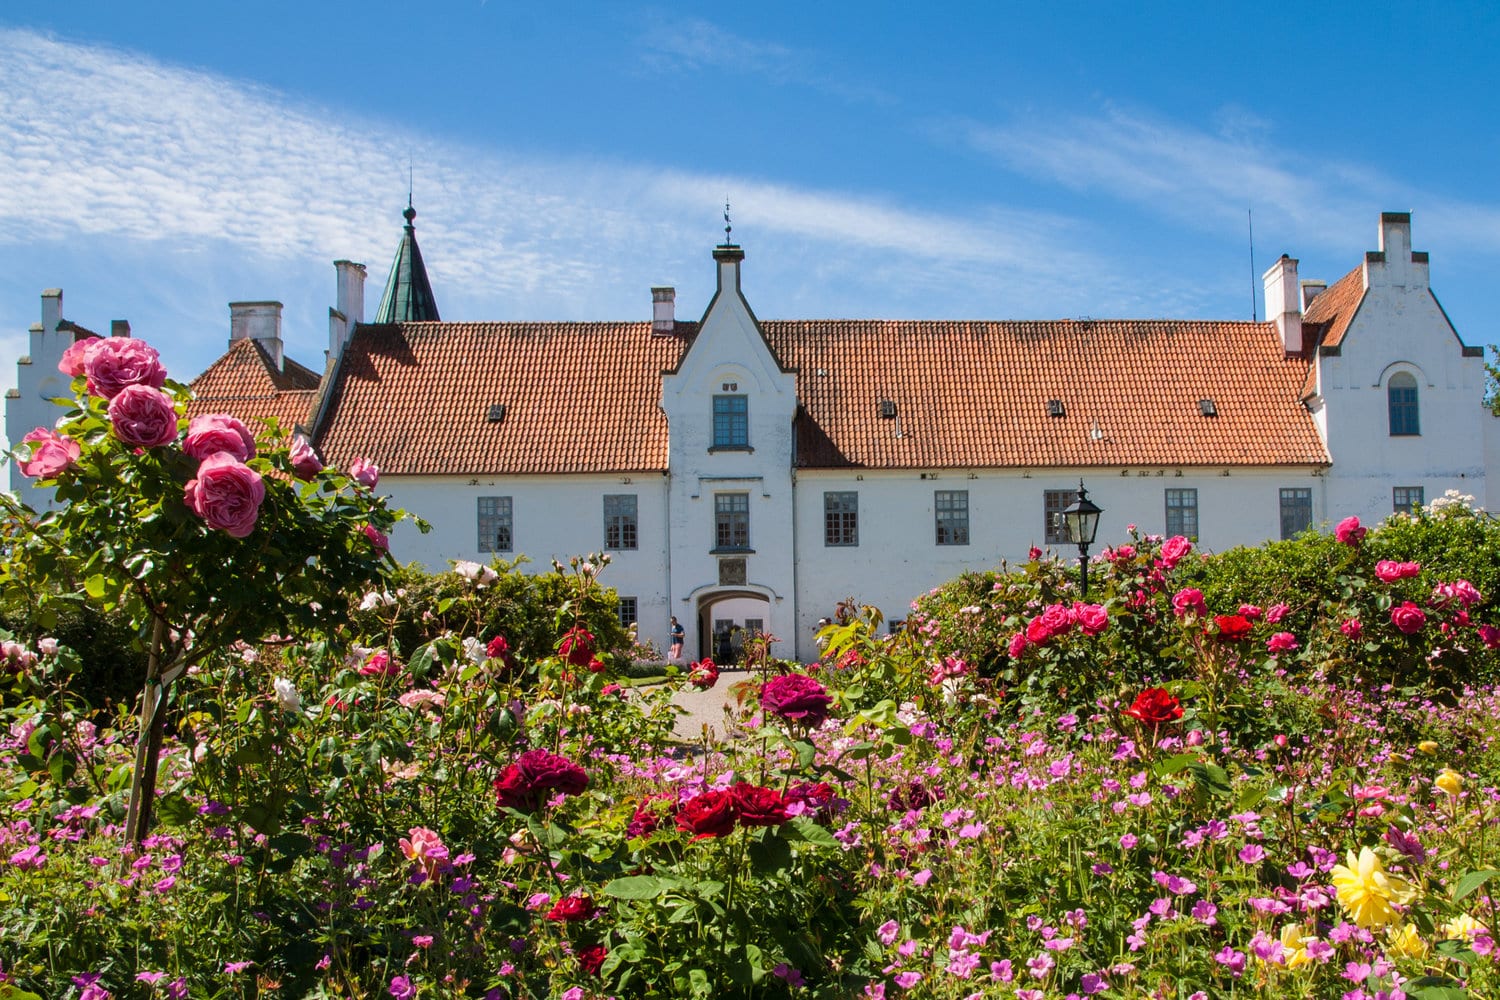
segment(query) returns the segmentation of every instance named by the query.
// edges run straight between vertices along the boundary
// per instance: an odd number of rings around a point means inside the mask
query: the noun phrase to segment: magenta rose
[[[1077,622],[1081,629],[1086,635],[1095,636],[1107,629],[1109,622],[1107,611],[1103,606],[1095,604],[1087,604],[1079,602],[1074,605],[1073,609]]]
[[[1342,544],[1350,546],[1358,546],[1365,536],[1368,530],[1360,525],[1359,517],[1351,516],[1343,520],[1336,526],[1335,533],[1336,540]]]
[[[1184,536],[1178,535],[1167,540],[1163,543],[1161,551],[1161,562],[1168,569],[1174,568],[1181,559],[1192,551],[1193,543]]]
[[[767,712],[787,720],[795,720],[814,727],[820,725],[826,720],[832,700],[821,683],[810,677],[798,674],[775,676],[765,682],[760,695],[761,708]]]
[[[1054,604],[1045,608],[1040,618],[1050,636],[1066,635],[1071,630],[1075,620],[1075,616],[1071,609],[1061,604]]]
[[[243,463],[256,455],[255,439],[245,424],[235,417],[225,414],[205,414],[193,418],[189,425],[182,449],[191,457],[200,461],[220,452],[230,454]]]
[[[1042,617],[1038,616],[1028,621],[1023,637],[1030,644],[1039,645],[1043,644],[1051,637],[1051,633]]]
[[[318,456],[308,440],[303,435],[296,435],[289,451],[289,456],[295,476],[303,480],[310,480],[324,468],[324,464]]]
[[[1376,576],[1381,582],[1390,583],[1400,579],[1415,577],[1420,573],[1420,564],[1415,562],[1399,562],[1388,560],[1377,561],[1374,571]]]
[[[1207,615],[1207,606],[1202,592],[1195,588],[1183,588],[1172,597],[1172,605],[1174,613],[1179,617],[1184,617],[1190,613],[1202,616]]]
[[[1410,601],[1405,601],[1402,605],[1392,608],[1390,614],[1391,623],[1401,632],[1408,635],[1418,633],[1425,625],[1426,615],[1419,607]]]
[[[126,385],[110,399],[108,413],[115,437],[131,447],[150,448],[166,445],[175,440],[177,433],[177,414],[171,397],[159,389],[144,385]]]
[[[1361,638],[1363,625],[1357,618],[1350,618],[1341,623],[1340,630],[1343,634],[1352,640],[1357,641]]]
[[[76,378],[85,374],[85,367],[88,354],[94,347],[103,342],[99,338],[90,338],[76,341],[66,349],[58,365],[58,370],[72,378]]]
[[[1271,636],[1267,641],[1268,652],[1274,653],[1291,652],[1300,647],[1293,633],[1287,632],[1280,632]]]
[[[1265,611],[1264,616],[1264,620],[1269,624],[1275,624],[1280,622],[1290,610],[1290,606],[1284,603],[1277,603]]]
[[[501,773],[494,783],[499,807],[530,811],[536,809],[553,791],[568,795],[577,795],[587,788],[589,780],[587,773],[571,760],[542,749],[533,749],[523,753]]]
[[[81,449],[77,442],[54,430],[43,428],[36,428],[23,437],[22,444],[33,444],[29,458],[19,462],[19,468],[24,476],[42,479],[52,478],[71,466],[80,457]]]
[[[197,476],[186,485],[184,495],[185,503],[212,528],[222,530],[236,538],[244,538],[253,531],[258,517],[259,508],[264,499],[265,489],[260,475],[228,454],[220,453],[211,456],[200,464]]]
[[[381,555],[387,555],[389,551],[389,539],[387,535],[370,524],[364,524],[362,528],[362,532]]]
[[[1025,651],[1031,643],[1025,632],[1017,632],[1011,638],[1009,642],[1008,649],[1009,655],[1013,658],[1019,658]]]
[[[1490,625],[1481,625],[1477,627],[1477,634],[1487,649],[1495,649],[1500,648],[1500,629]]]
[[[129,385],[140,385],[159,389],[165,382],[167,370],[160,364],[158,351],[141,341],[124,337],[101,339],[85,354],[84,371],[88,379],[88,391],[93,395],[111,400]]]
[[[378,485],[380,470],[374,463],[362,458],[355,458],[349,465],[348,476],[360,485],[373,490]]]

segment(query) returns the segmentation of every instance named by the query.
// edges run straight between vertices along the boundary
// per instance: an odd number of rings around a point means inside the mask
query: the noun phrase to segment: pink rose
[[[1456,601],[1466,608],[1481,601],[1482,597],[1469,581],[1461,579],[1452,583],[1443,583],[1435,587],[1430,601],[1431,605],[1437,608],[1446,608]]]
[[[1280,622],[1285,615],[1290,611],[1289,605],[1283,603],[1279,603],[1266,610],[1264,618],[1268,624],[1274,624]]]
[[[1425,623],[1426,617],[1423,611],[1412,602],[1406,601],[1401,605],[1391,609],[1390,618],[1393,625],[1404,634],[1413,634],[1421,630]]]
[[[362,529],[364,534],[381,555],[387,555],[389,551],[389,545],[388,536],[371,525],[365,524]]]
[[[184,496],[187,506],[204,519],[210,528],[222,530],[236,538],[245,538],[254,529],[265,491],[261,476],[229,454],[219,452],[200,463],[197,476],[186,485]]]
[[[1237,613],[1252,621],[1256,621],[1263,617],[1264,613],[1263,609],[1258,606],[1251,604],[1242,604],[1239,608]]]
[[[1376,576],[1381,582],[1390,583],[1397,580],[1417,576],[1420,571],[1420,564],[1413,562],[1399,562],[1388,560],[1377,561],[1374,572]]]
[[[1076,619],[1081,629],[1086,635],[1095,636],[1107,629],[1109,623],[1108,614],[1103,606],[1096,604],[1075,603],[1074,608]]]
[[[93,395],[111,400],[129,385],[141,385],[159,389],[165,383],[166,371],[160,362],[158,352],[144,342],[130,338],[120,337],[99,340],[85,355],[84,370],[88,378],[88,391]]]
[[[1051,637],[1051,633],[1041,615],[1028,622],[1023,638],[1031,644],[1040,645],[1044,643]]]
[[[82,340],[78,340],[68,347],[58,364],[58,370],[72,378],[76,378],[85,374],[85,367],[88,354],[93,348],[104,341],[91,337]]]
[[[1293,633],[1280,632],[1271,636],[1267,642],[1268,651],[1272,653],[1292,652],[1300,647]]]
[[[1042,550],[1036,546],[1030,546],[1028,553],[1028,557],[1029,561],[1038,561],[1042,556]]]
[[[396,674],[399,670],[399,665],[384,649],[373,653],[358,669],[358,673],[363,676],[390,676]]]
[[[1495,649],[1500,648],[1500,629],[1490,625],[1480,625],[1477,629],[1478,636],[1487,649]]]
[[[1196,588],[1183,588],[1172,597],[1172,605],[1174,613],[1179,617],[1184,617],[1191,613],[1201,616],[1207,615],[1207,608],[1202,592]]]
[[[1352,618],[1344,621],[1340,626],[1340,631],[1346,636],[1352,640],[1357,641],[1361,638],[1362,632],[1362,623],[1357,619]]]
[[[1054,604],[1045,608],[1040,618],[1049,636],[1066,635],[1071,629],[1076,620],[1073,610],[1061,604]]]
[[[37,428],[25,435],[22,444],[33,444],[29,459],[19,461],[19,468],[24,476],[43,479],[52,478],[71,466],[79,457],[82,452],[78,443],[54,430],[43,428]]]
[[[1361,526],[1359,519],[1354,515],[1343,520],[1336,526],[1335,535],[1338,542],[1351,546],[1357,546],[1363,540],[1368,530]]]
[[[115,436],[127,445],[142,448],[153,448],[171,443],[176,439],[178,417],[171,397],[159,389],[139,384],[126,385],[110,399],[108,414]]]
[[[1013,658],[1019,658],[1029,646],[1030,642],[1025,632],[1017,632],[1010,640],[1008,647],[1009,655]]]
[[[349,477],[359,484],[372,490],[378,485],[380,470],[374,463],[362,458],[356,458],[351,462],[348,472]]]
[[[306,437],[298,434],[294,439],[289,452],[289,457],[295,474],[299,479],[310,480],[325,467]]]
[[[1161,551],[1161,562],[1168,569],[1174,568],[1181,559],[1192,551],[1193,544],[1186,536],[1177,535],[1167,540],[1163,543]]]
[[[220,452],[229,454],[243,463],[256,455],[255,439],[245,424],[235,417],[225,414],[205,414],[192,418],[182,448],[191,457],[200,461]]]

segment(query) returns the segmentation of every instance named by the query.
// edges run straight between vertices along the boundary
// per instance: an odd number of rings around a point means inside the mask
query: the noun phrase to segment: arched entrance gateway
[[[742,661],[745,642],[755,636],[773,632],[771,616],[771,602],[767,594],[755,590],[741,589],[718,589],[699,595],[696,600],[697,614],[697,647],[700,657],[709,656],[720,666],[731,666]]]

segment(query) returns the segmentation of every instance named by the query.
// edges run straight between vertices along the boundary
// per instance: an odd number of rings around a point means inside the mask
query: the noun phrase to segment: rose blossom
[[[213,529],[222,530],[236,538],[246,538],[255,527],[260,506],[264,499],[265,489],[260,475],[228,454],[218,453],[200,463],[197,478],[189,481],[184,490],[184,502]]]
[[[588,787],[588,774],[579,766],[568,759],[541,749],[533,749],[523,753],[503,771],[494,783],[497,794],[497,804],[503,808],[515,808],[524,811],[535,809],[547,793],[554,790],[570,795],[579,794]]]
[[[218,452],[228,453],[243,463],[256,455],[255,438],[243,422],[228,414],[202,414],[191,419],[183,444],[183,451],[195,459],[202,460]]]
[[[659,828],[662,812],[658,804],[672,801],[671,796],[656,794],[646,796],[636,807],[626,829],[626,835],[629,840],[650,836]]]
[[[1359,519],[1354,515],[1341,521],[1336,527],[1335,536],[1339,543],[1351,546],[1358,546],[1367,533],[1367,529],[1361,526]]]
[[[1106,630],[1109,624],[1108,614],[1103,606],[1095,604],[1086,604],[1079,602],[1074,605],[1075,616],[1080,628],[1086,635],[1095,636]]]
[[[573,666],[588,667],[594,655],[594,635],[580,625],[576,625],[566,633],[559,644],[558,655]]]
[[[373,462],[363,458],[355,458],[349,465],[348,476],[360,485],[373,490],[378,485],[380,470]]]
[[[366,523],[362,528],[362,532],[379,554],[386,556],[389,552],[389,539],[387,535],[372,525]]]
[[[1174,614],[1180,617],[1184,617],[1190,613],[1200,616],[1206,615],[1207,607],[1201,590],[1194,588],[1182,588],[1173,595],[1172,604]]]
[[[1178,535],[1167,540],[1163,543],[1161,551],[1161,563],[1168,569],[1172,569],[1185,556],[1192,551],[1193,545],[1191,541],[1184,536]]]
[[[705,658],[692,664],[687,677],[687,682],[702,690],[707,690],[714,687],[720,675],[718,668],[710,658]]]
[[[1414,634],[1422,629],[1426,620],[1426,614],[1412,602],[1406,601],[1402,605],[1392,608],[1390,614],[1391,623],[1400,631],[1405,634]]]
[[[1284,603],[1277,603],[1265,611],[1264,618],[1268,624],[1275,624],[1280,622],[1290,610],[1290,606]]]
[[[1183,713],[1179,700],[1164,689],[1157,687],[1143,689],[1137,696],[1131,707],[1125,710],[1125,714],[1153,727],[1171,721],[1179,720]]]
[[[1268,651],[1272,653],[1290,652],[1300,648],[1294,634],[1289,632],[1280,632],[1271,636],[1267,642]]]
[[[165,382],[167,370],[160,364],[158,351],[139,340],[121,337],[101,340],[85,352],[84,371],[88,378],[87,388],[89,394],[111,400],[128,386],[139,385],[159,389]]]
[[[771,678],[765,682],[760,694],[761,707],[767,712],[785,719],[798,720],[811,727],[819,726],[826,720],[832,699],[822,684],[813,678],[798,674],[789,674]]]
[[[58,365],[58,370],[72,378],[84,375],[87,357],[92,350],[101,343],[101,339],[92,337],[76,341],[66,349]]]
[[[144,385],[127,385],[115,394],[108,405],[108,414],[114,435],[126,445],[142,448],[153,448],[171,443],[177,436],[177,415],[171,397],[159,389]]]
[[[38,427],[24,436],[22,444],[34,444],[28,459],[19,462],[19,468],[24,476],[36,478],[52,478],[68,468],[78,459],[81,453],[80,445],[72,439],[53,430]]]
[[[1376,576],[1381,582],[1390,583],[1400,579],[1418,576],[1421,568],[1419,563],[1413,562],[1399,562],[1388,560],[1383,560],[1376,563],[1374,571]]]
[[[409,830],[409,837],[400,838],[399,847],[405,857],[420,864],[429,879],[435,876],[439,863],[449,858],[449,851],[438,833],[426,827],[414,827]]]
[[[1358,619],[1352,618],[1344,621],[1340,626],[1340,631],[1346,636],[1352,640],[1358,641],[1361,637],[1362,633],[1362,624]]]
[[[692,840],[725,836],[734,830],[737,813],[735,796],[730,791],[710,790],[684,802],[679,806],[675,819],[676,826],[682,831],[693,834]]]
[[[574,895],[561,898],[545,915],[545,919],[557,922],[572,922],[586,920],[595,915],[600,910],[591,897]]]
[[[1500,648],[1500,629],[1490,625],[1481,625],[1476,629],[1480,639],[1487,649],[1493,649]]]
[[[295,714],[301,712],[301,698],[294,683],[289,679],[282,677],[276,677],[273,683],[274,698],[280,710]]]
[[[289,457],[295,477],[304,480],[310,480],[323,469],[324,465],[309,441],[304,435],[298,434],[294,438],[289,451]]]
[[[1008,645],[1008,652],[1011,658],[1019,658],[1025,651],[1031,643],[1025,632],[1017,632],[1011,638]]]
[[[731,788],[740,824],[747,827],[764,826],[779,826],[788,820],[787,807],[788,803],[781,793],[771,788],[740,782]]]
[[[1219,615],[1214,618],[1218,631],[1218,638],[1223,641],[1238,641],[1247,637],[1252,628],[1252,623],[1242,615]]]

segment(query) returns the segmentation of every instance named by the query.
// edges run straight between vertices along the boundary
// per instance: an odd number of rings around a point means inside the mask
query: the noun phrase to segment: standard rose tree
[[[141,731],[126,836],[138,842],[148,829],[161,731],[172,684],[187,668],[240,642],[254,642],[273,634],[309,633],[320,625],[317,608],[336,606],[351,588],[378,590],[390,565],[384,538],[403,513],[389,510],[373,492],[379,473],[369,461],[356,460],[347,474],[324,465],[304,437],[290,441],[272,422],[259,443],[243,421],[225,413],[182,419],[189,390],[169,380],[155,350],[137,339],[111,338],[80,341],[67,351],[58,367],[73,379],[75,401],[55,426],[28,433],[14,455],[23,474],[55,489],[60,508],[41,515],[6,500],[12,549],[0,572],[7,599],[34,608],[44,621],[52,604],[88,600],[102,609],[123,611],[148,647],[148,675],[140,706]]]

